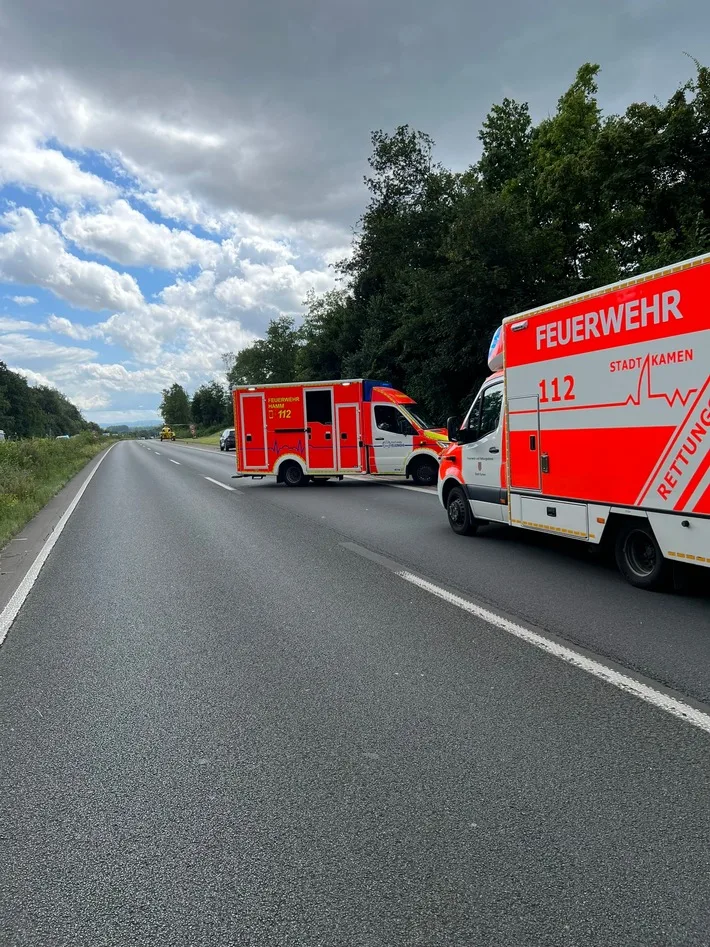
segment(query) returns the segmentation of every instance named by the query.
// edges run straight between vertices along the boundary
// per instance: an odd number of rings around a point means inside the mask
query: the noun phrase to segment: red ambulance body
[[[456,440],[441,457],[438,491],[454,532],[471,534],[483,520],[557,534],[593,544],[613,540],[618,566],[630,583],[647,589],[664,586],[672,560],[710,567],[710,256],[704,256],[506,319],[492,342],[489,364],[495,372],[482,387],[459,431],[451,418],[449,437]]]
[[[421,419],[414,401],[385,382],[358,379],[239,387],[233,390],[237,473],[243,476],[262,477],[270,474],[290,486],[297,486],[309,480],[363,473],[406,475],[421,484],[434,485],[437,478],[439,457],[447,442],[446,431],[429,427]]]

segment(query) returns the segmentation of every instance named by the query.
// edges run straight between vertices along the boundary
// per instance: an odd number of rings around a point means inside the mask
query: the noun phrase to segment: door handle
[[[494,454],[495,454],[499,453],[499,449],[496,447],[490,447],[489,449],[489,453]]]
[[[246,441],[248,442],[252,440],[252,435],[250,434],[246,434]]]
[[[343,432],[341,434],[341,439],[347,439],[347,433]]]
[[[531,452],[536,450],[536,436],[534,435],[530,435],[529,442]]]
[[[331,434],[330,432],[326,432],[325,435],[325,439],[331,439]]]

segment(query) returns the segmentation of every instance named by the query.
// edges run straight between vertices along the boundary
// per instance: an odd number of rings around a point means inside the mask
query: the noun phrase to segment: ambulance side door
[[[504,385],[502,379],[482,389],[470,411],[463,428],[466,432],[462,450],[463,462],[463,473],[474,517],[491,521],[504,521],[507,505],[502,504],[501,477]]]
[[[374,403],[372,407],[373,417],[372,423],[373,441],[373,449],[377,473],[404,474],[406,461],[412,451],[416,432],[410,422],[394,404]]]

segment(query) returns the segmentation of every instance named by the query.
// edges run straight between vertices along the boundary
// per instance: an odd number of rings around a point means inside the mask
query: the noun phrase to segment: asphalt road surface
[[[710,597],[701,587],[686,595],[653,595],[635,590],[581,546],[490,526],[472,539],[456,537],[431,491],[357,479],[294,490],[266,481],[232,480],[234,456],[153,442],[125,442],[113,448],[96,472],[27,597],[0,651],[0,946],[99,947],[508,947],[651,947],[710,944],[710,734],[526,642],[399,575],[405,571],[513,621],[710,713]]]

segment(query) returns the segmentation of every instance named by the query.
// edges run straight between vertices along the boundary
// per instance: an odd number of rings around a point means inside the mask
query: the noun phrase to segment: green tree
[[[193,396],[191,403],[193,421],[197,424],[207,427],[219,425],[231,421],[231,399],[229,394],[216,380],[199,387]]]
[[[165,423],[170,426],[185,425],[190,424],[190,405],[187,393],[183,387],[178,383],[174,383],[171,387],[162,391],[162,399],[159,408],[160,413]]]
[[[295,381],[297,374],[297,357],[301,342],[301,336],[295,325],[295,320],[288,316],[281,316],[270,321],[265,334],[265,338],[242,350],[236,355],[232,367],[228,373],[228,380],[231,386]]]
[[[5,363],[0,362],[0,427],[8,436],[24,438],[29,437],[50,437],[62,434],[77,434],[89,427],[79,411],[67,398],[55,389],[45,386],[33,387],[29,385],[24,377],[8,369]]]
[[[710,71],[696,62],[697,74],[663,104],[634,103],[621,115],[603,116],[597,98],[598,66],[588,62],[581,67],[550,116],[533,125],[527,104],[506,99],[493,105],[479,133],[483,153],[477,163],[457,174],[434,163],[432,138],[405,125],[373,133],[369,175],[365,179],[370,196],[353,241],[352,253],[336,267],[340,285],[327,293],[307,296],[302,326],[285,317],[270,324],[264,338],[238,354],[228,377],[233,384],[361,376],[387,379],[416,398],[437,420],[464,407],[487,370],[486,357],[491,334],[505,316],[710,250]]]

